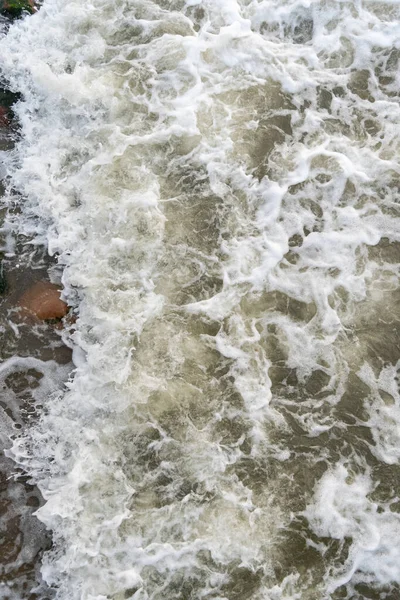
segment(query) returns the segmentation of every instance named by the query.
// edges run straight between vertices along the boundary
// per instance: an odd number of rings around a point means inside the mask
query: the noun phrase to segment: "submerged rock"
[[[25,11],[32,13],[36,11],[36,8],[33,0],[0,0],[0,13],[14,18],[19,16]]]
[[[68,305],[60,299],[61,291],[58,285],[43,281],[36,283],[23,294],[18,303],[23,317],[33,317],[40,320],[44,320],[61,319],[68,313]]]

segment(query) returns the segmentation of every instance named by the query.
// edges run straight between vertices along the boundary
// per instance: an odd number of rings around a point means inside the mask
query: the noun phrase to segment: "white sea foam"
[[[351,543],[348,557],[341,569],[343,573],[337,575],[328,586],[328,592],[332,592],[339,587],[353,580],[353,583],[366,580],[379,585],[386,585],[399,580],[399,549],[397,541],[400,530],[400,514],[390,511],[390,503],[384,508],[370,498],[374,488],[368,472],[362,475],[355,475],[342,465],[338,465],[323,476],[317,487],[314,504],[309,506],[305,512],[314,531],[321,537],[341,540],[350,539]],[[365,574],[369,577],[365,580]]]
[[[75,376],[65,395],[48,398],[40,424],[14,446],[14,456],[36,480],[47,502],[37,515],[53,532],[55,548],[44,557],[43,578],[58,587],[57,598],[67,600],[207,598],[224,599],[327,598],[335,586],[363,582],[373,586],[400,584],[395,538],[388,535],[398,518],[367,498],[374,486],[364,453],[369,446],[376,461],[397,465],[397,416],[377,400],[378,387],[391,394],[385,379],[390,366],[377,375],[376,355],[387,353],[396,361],[392,338],[382,342],[379,329],[371,337],[364,319],[393,304],[398,274],[390,260],[368,257],[385,240],[392,246],[400,239],[400,225],[396,210],[398,187],[398,76],[399,4],[210,0],[174,1],[46,0],[37,14],[14,25],[0,44],[3,74],[24,99],[16,108],[22,126],[21,139],[9,164],[10,187],[21,195],[20,230],[46,244],[64,267],[65,296],[80,310],[75,330],[64,334],[74,346]],[[306,577],[300,551],[285,551],[285,534],[290,539],[295,511],[306,516],[310,526],[302,534],[352,540],[351,551],[334,585],[314,554],[314,567]],[[352,433],[349,419],[371,432],[366,444]],[[359,470],[352,485],[345,482],[354,456]],[[318,468],[324,461],[339,463],[324,474]]]

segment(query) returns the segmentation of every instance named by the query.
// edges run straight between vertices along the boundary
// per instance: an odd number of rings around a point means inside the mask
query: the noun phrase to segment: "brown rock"
[[[9,125],[10,124],[10,120],[9,109],[5,107],[1,106],[0,107],[0,127],[5,127]]]
[[[40,320],[59,319],[63,317],[68,313],[68,305],[60,299],[61,291],[58,285],[43,281],[35,284],[22,295],[18,303],[21,308],[21,312],[24,317],[30,316]]]

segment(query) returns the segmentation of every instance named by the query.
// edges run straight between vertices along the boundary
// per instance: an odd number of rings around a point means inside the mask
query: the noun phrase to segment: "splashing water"
[[[24,96],[17,108],[23,135],[8,165],[10,184],[21,196],[18,229],[47,245],[63,266],[65,293],[80,312],[75,328],[64,335],[74,344],[75,373],[66,393],[48,398],[40,421],[13,444],[12,457],[30,473],[47,502],[36,514],[53,532],[54,545],[43,560],[42,575],[60,600],[202,600],[324,600],[399,597],[399,448],[400,402],[397,375],[399,367],[398,263],[400,254],[399,189],[400,3],[395,1],[177,0],[46,0],[38,13],[17,23],[0,42],[3,76]]]

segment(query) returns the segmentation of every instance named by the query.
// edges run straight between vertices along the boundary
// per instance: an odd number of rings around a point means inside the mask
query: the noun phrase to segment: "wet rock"
[[[6,107],[0,106],[0,127],[7,127],[10,123],[10,116],[9,109]]]
[[[0,295],[4,294],[7,290],[7,281],[5,275],[3,262],[0,262]]]
[[[0,13],[4,15],[8,16],[12,18],[19,17],[25,11],[31,13],[31,14],[36,11],[35,5],[33,0],[0,0]]]
[[[14,117],[13,106],[21,97],[21,95],[17,93],[13,93],[5,88],[0,86],[0,128],[7,127],[11,125]]]
[[[0,86],[0,105],[5,108],[9,108],[19,100],[21,99],[21,95],[20,93],[16,93],[11,91],[5,87],[4,88],[4,82],[2,82],[3,86]]]
[[[61,293],[60,286],[47,282],[42,281],[36,283],[23,294],[18,303],[23,317],[32,317],[41,320],[50,320],[63,318],[68,313],[68,305],[60,299]]]

